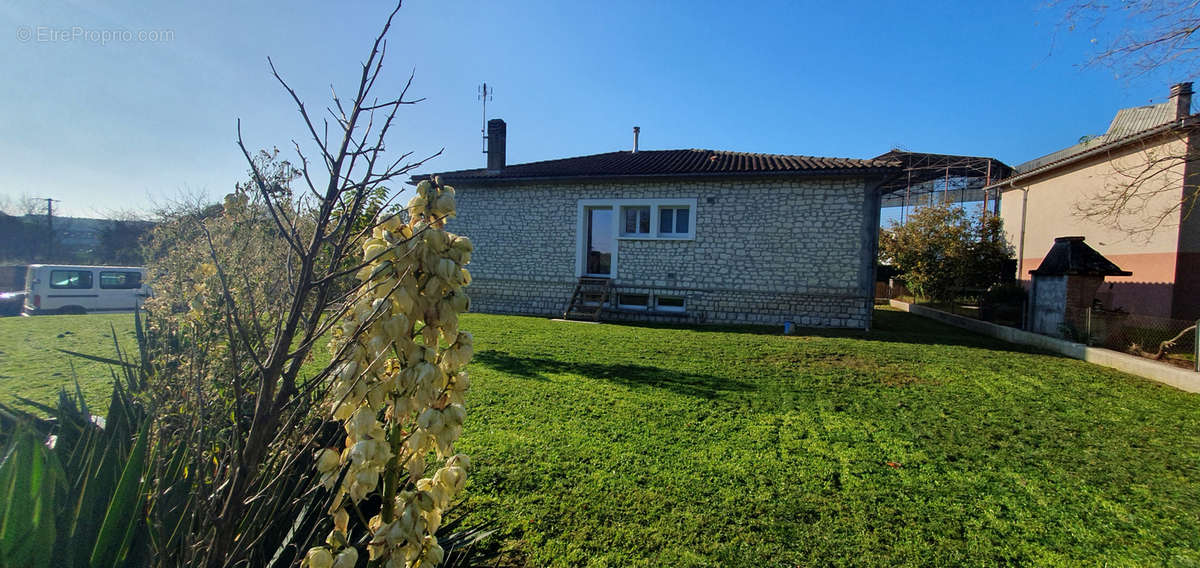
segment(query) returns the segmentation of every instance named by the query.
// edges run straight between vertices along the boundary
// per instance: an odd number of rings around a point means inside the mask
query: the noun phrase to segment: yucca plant
[[[10,409],[4,411],[22,433],[5,442],[5,492],[16,505],[3,511],[0,532],[7,539],[11,512],[12,539],[4,541],[5,565],[106,566],[121,565],[190,566],[294,566],[311,548],[326,540],[335,492],[321,485],[316,451],[341,445],[344,435],[339,422],[325,421],[327,407],[321,406],[345,357],[336,357],[321,370],[309,367],[315,345],[323,344],[365,293],[353,276],[371,263],[354,258],[386,218],[387,202],[372,205],[372,196],[388,194],[387,186],[423,164],[406,153],[386,153],[385,139],[400,109],[417,101],[407,99],[407,85],[381,98],[372,93],[383,66],[388,31],[400,7],[397,3],[363,61],[358,84],[347,99],[334,96],[329,129],[318,128],[294,90],[271,68],[309,128],[315,158],[311,163],[298,143],[296,164],[277,161],[277,152],[252,154],[238,132],[238,144],[248,162],[251,177],[220,205],[163,220],[150,240],[149,264],[156,296],[147,301],[148,327],[139,326],[139,361],[104,358],[122,373],[104,427],[92,420],[80,396],[62,396],[58,408],[34,406],[54,419],[49,421]],[[440,543],[445,562],[458,561],[483,531],[448,531],[445,522],[428,540]],[[365,551],[369,541],[368,520],[357,519],[342,532]],[[430,354],[438,338],[431,332],[449,327],[451,312],[441,309],[440,326],[428,326]],[[425,262],[428,270],[444,267],[449,280],[454,262]],[[461,489],[460,467],[445,484]],[[439,398],[434,400],[439,415],[450,406]],[[52,435],[58,436],[52,449],[44,442]],[[456,406],[451,432],[461,419]],[[454,357],[468,355],[460,343]],[[457,372],[469,356],[452,365]]]
[[[61,390],[56,406],[47,405],[21,398],[21,402],[46,416],[0,404],[0,421],[3,425],[3,460],[0,464],[0,567],[79,566],[103,567],[144,563],[147,535],[144,511],[147,466],[153,459],[149,432],[150,416],[134,395],[145,386],[143,363],[129,361],[118,345],[114,359],[74,354],[114,365],[113,388],[108,413],[103,419],[93,416],[76,382],[74,395]]]

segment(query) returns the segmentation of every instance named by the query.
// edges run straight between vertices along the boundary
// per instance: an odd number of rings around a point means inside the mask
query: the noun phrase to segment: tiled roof
[[[1084,242],[1084,237],[1079,236],[1057,237],[1054,244],[1037,269],[1030,271],[1031,274],[1053,276],[1070,275],[1130,276],[1131,272],[1122,270],[1107,258]]]
[[[448,180],[497,180],[551,178],[583,178],[684,176],[823,174],[866,173],[889,171],[899,166],[895,161],[746,153],[697,149],[671,150],[622,151],[521,164],[508,165],[501,171],[490,171],[484,168],[446,172],[437,174]],[[415,176],[414,179],[422,179],[428,176]]]

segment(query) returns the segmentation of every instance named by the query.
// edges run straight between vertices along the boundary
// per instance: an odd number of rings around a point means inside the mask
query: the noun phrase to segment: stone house
[[[488,168],[434,174],[456,189],[458,217],[447,224],[451,231],[470,236],[476,247],[471,263],[473,312],[561,316],[573,302],[581,278],[596,278],[610,288],[600,300],[604,319],[767,324],[869,329],[874,300],[874,276],[879,219],[879,185],[898,168],[890,161],[755,154],[693,149],[640,151],[623,151],[515,165],[505,164],[505,123],[494,119],[489,122]]]
[[[1017,277],[1028,283],[1030,271],[1039,266],[1059,236],[1081,236],[1102,255],[1132,274],[1112,276],[1104,285],[1108,308],[1141,315],[1193,320],[1200,316],[1200,214],[1187,212],[1195,205],[1200,184],[1200,115],[1191,113],[1192,83],[1172,85],[1169,96],[1163,103],[1119,110],[1104,134],[1016,166],[1014,174],[987,188],[1001,193],[1000,210],[1011,247],[1018,253]],[[1083,217],[1078,212],[1101,201],[1100,196],[1136,189],[1118,221]]]

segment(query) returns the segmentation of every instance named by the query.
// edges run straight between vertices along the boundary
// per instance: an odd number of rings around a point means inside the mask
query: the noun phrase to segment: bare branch
[[[1200,148],[1190,139],[1196,135],[1195,128],[1180,128],[1161,136],[1140,141],[1137,149],[1110,152],[1105,158],[1113,173],[1105,177],[1101,188],[1075,204],[1075,216],[1119,229],[1135,241],[1147,242],[1161,229],[1176,227],[1194,211],[1199,194],[1194,174],[1189,180],[1189,168],[1200,161]]]
[[[1200,76],[1200,37],[1200,0],[1131,0],[1114,4],[1100,1],[1052,2],[1051,6],[1064,6],[1061,26],[1073,31],[1081,28],[1096,32],[1104,25],[1119,25],[1119,32],[1110,39],[1093,38],[1092,42],[1100,46],[1086,62],[1084,66],[1103,66],[1122,72],[1128,76],[1138,76],[1165,68],[1172,74],[1183,73],[1189,78]]]

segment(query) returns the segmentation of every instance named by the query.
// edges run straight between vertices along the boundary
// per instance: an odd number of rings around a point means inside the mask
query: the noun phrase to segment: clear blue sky
[[[408,1],[397,17],[380,96],[393,95],[415,69],[412,94],[428,100],[403,110],[389,148],[427,154],[446,148],[426,171],[482,167],[480,148],[481,111],[475,88],[484,80],[497,90],[487,112],[508,122],[508,162],[515,163],[628,149],[633,125],[641,125],[643,149],[692,148],[869,158],[897,146],[916,151],[993,156],[1012,165],[1075,143],[1082,135],[1102,133],[1117,108],[1162,101],[1176,76],[1116,78],[1110,70],[1078,68],[1104,30],[1073,32],[1058,28],[1059,15],[1036,2],[855,3],[851,2],[456,2]],[[367,48],[390,6],[372,3],[164,2],[8,0],[0,9],[0,165],[0,195],[54,197],[64,214],[99,216],[116,209],[141,209],[186,190],[221,197],[247,170],[235,142],[238,117],[250,146],[289,150],[291,138],[304,139],[294,107],[268,73],[267,55],[313,108],[324,108],[331,83],[348,96]],[[148,34],[146,40],[99,37],[114,30]]]

